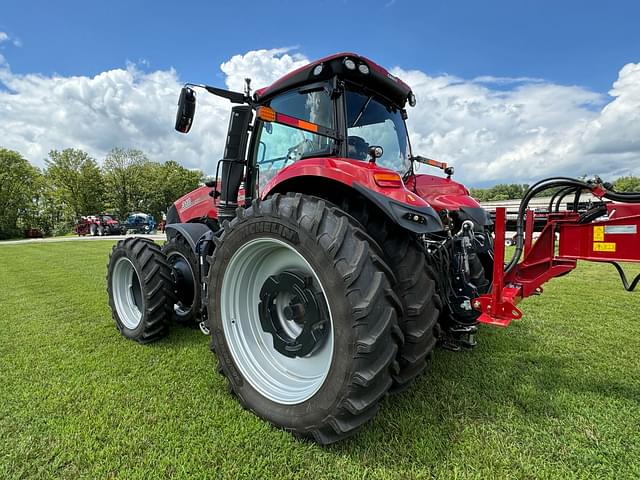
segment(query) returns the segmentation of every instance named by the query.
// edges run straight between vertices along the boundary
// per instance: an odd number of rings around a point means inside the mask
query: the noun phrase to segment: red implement
[[[515,306],[522,300],[532,295],[542,293],[542,284],[554,278],[568,273],[576,267],[577,260],[604,262],[640,262],[640,204],[608,203],[606,218],[588,223],[580,223],[580,214],[573,212],[561,212],[548,215],[546,224],[537,241],[532,242],[533,213],[530,209],[526,211],[524,239],[524,259],[506,274],[504,270],[505,234],[505,207],[496,208],[493,283],[492,291],[475,299],[473,303],[474,308],[482,312],[478,320],[482,323],[501,326],[507,326],[510,322],[522,318],[522,312]]]

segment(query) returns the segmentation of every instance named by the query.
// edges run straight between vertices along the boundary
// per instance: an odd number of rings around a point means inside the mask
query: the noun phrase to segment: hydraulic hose
[[[505,273],[510,272],[517,264],[522,256],[524,243],[524,221],[527,208],[533,197],[542,192],[551,188],[563,187],[553,195],[550,204],[552,207],[555,201],[555,212],[559,211],[562,200],[567,196],[573,193],[575,195],[573,203],[576,211],[579,203],[579,199],[582,191],[587,190],[591,191],[596,184],[568,177],[552,177],[537,182],[528,189],[523,198],[519,208],[515,234],[516,248],[513,255],[505,269]],[[605,192],[601,197],[614,201],[626,203],[640,203],[640,192],[615,192],[608,184],[604,184]]]
[[[607,190],[603,197],[611,200],[620,202],[629,203],[640,203],[640,192],[628,192],[630,193],[622,192],[616,192],[612,190]]]
[[[518,263],[522,255],[524,248],[524,219],[528,205],[534,196],[546,190],[556,187],[572,187],[579,191],[583,189],[591,189],[591,185],[583,181],[568,177],[552,177],[538,182],[529,188],[524,196],[519,209],[516,227],[516,233],[515,237],[516,243],[516,248],[512,257],[505,269],[506,273],[510,272]]]
[[[566,194],[570,194],[576,187],[566,187],[560,189],[554,193],[549,203],[548,208],[548,212],[552,212],[555,208],[557,212],[557,209],[559,204],[562,199]]]

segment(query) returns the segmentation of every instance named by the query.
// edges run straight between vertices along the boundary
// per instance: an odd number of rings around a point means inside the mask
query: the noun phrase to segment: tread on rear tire
[[[410,232],[388,224],[384,219],[376,216],[365,205],[344,199],[343,208],[358,221],[380,247],[386,261],[393,271],[396,281],[393,287],[403,305],[403,314],[398,318],[404,337],[404,342],[400,347],[398,354],[399,372],[394,375],[394,383],[390,393],[398,393],[407,389],[413,380],[425,370],[428,359],[437,343],[438,319],[442,309],[442,302],[436,290],[435,274],[427,262],[424,249],[417,238]]]

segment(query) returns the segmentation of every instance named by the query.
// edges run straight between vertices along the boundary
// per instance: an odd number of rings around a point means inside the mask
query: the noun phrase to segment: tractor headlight
[[[412,92],[410,92],[408,96],[408,100],[409,104],[411,107],[415,107],[416,103],[417,103],[416,100],[415,94]]]
[[[349,70],[355,70],[356,68],[356,64],[353,59],[347,58],[344,61],[344,63],[345,67]]]
[[[315,66],[312,72],[314,76],[316,76],[320,75],[323,69],[323,65],[321,64],[319,64]]]
[[[370,72],[369,66],[363,63],[361,64],[359,64],[358,68],[359,72],[365,75],[368,75]]]

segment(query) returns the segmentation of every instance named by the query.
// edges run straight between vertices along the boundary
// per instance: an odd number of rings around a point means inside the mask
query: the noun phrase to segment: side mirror
[[[177,113],[176,117],[175,128],[178,132],[185,133],[189,132],[193,122],[196,105],[196,100],[195,91],[188,87],[183,87],[180,94]]]
[[[212,175],[207,175],[204,181],[204,183],[207,187],[212,188],[216,187],[217,183],[217,179],[216,177]]]

